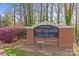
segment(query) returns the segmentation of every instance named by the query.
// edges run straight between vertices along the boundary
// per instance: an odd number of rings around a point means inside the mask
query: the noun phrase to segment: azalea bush
[[[25,37],[26,33],[24,29],[18,28],[20,29],[16,28],[0,28],[0,41],[4,42],[5,43],[10,43],[14,41],[16,39],[17,39],[18,36],[21,40],[22,39]]]
[[[14,34],[16,30],[13,28],[0,28],[0,41],[5,42],[12,42],[14,40],[15,36]]]

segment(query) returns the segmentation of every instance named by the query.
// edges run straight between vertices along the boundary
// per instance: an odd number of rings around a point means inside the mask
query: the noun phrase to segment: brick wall
[[[49,43],[55,44],[60,46],[58,47],[62,47],[71,48],[73,47],[73,35],[74,31],[73,33],[73,28],[59,28],[59,38],[34,38],[34,32],[33,28],[27,28],[27,34],[26,38],[27,36],[27,40],[29,43],[33,43],[39,41],[45,41],[43,42],[48,43],[51,44]]]
[[[59,46],[61,47],[72,48],[73,46],[73,32],[74,34],[73,30],[74,32],[73,28],[60,28],[59,31]]]
[[[27,28],[27,33],[26,37],[28,42],[31,43],[33,43],[34,39],[33,34],[33,28]]]

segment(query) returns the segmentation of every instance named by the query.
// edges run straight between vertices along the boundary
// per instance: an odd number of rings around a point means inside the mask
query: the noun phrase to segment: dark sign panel
[[[58,27],[50,25],[41,25],[34,28],[34,37],[37,38],[48,38],[46,37],[51,38],[55,37],[58,38],[59,36],[59,34]]]

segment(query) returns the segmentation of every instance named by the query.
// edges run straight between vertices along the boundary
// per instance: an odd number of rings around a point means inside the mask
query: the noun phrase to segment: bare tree
[[[27,4],[22,3],[21,6],[22,6],[21,10],[24,20],[24,25],[27,26],[27,22],[28,18],[27,14],[28,12],[28,8]]]
[[[51,10],[50,19],[53,23],[53,2],[51,5]]]
[[[42,9],[42,3],[40,3],[40,10],[41,8],[40,15],[40,22],[43,21]]]
[[[48,21],[48,3],[46,3],[46,21]]]
[[[20,14],[20,23],[22,26],[22,20],[21,9],[21,3],[19,4]]]
[[[2,23],[1,16],[0,14],[0,27],[2,27]]]
[[[75,35],[77,38],[77,19],[78,15],[76,14],[78,14],[77,9],[78,8],[77,5],[77,3],[75,7],[76,7],[75,11],[76,10],[75,18],[76,16],[75,23]]]
[[[60,9],[60,4],[58,2],[58,11],[57,20],[57,24],[59,24],[59,21],[60,11],[59,7]]]
[[[16,22],[15,19],[15,3],[14,5],[14,27]]]

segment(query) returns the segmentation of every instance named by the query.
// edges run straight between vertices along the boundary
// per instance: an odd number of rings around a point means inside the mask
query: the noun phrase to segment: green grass
[[[14,49],[10,48],[4,48],[4,49],[6,52],[8,56],[32,56],[33,54],[29,52],[22,50],[18,48]]]

